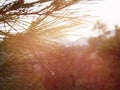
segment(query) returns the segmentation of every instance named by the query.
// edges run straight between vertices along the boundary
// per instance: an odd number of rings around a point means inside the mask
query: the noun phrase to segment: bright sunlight
[[[119,7],[119,0],[0,0],[0,90],[120,90],[120,44],[120,24],[119,17],[120,19]]]
[[[94,17],[92,19],[91,21],[93,21],[89,24],[88,24],[87,28],[86,26],[83,28],[81,30],[81,27],[79,31],[79,28],[77,34],[80,33],[80,37],[82,36],[82,37],[86,36],[84,37],[96,36],[99,34],[97,33],[92,30],[93,26],[96,22],[96,21],[100,21],[99,20],[107,24],[105,25],[108,25],[108,28],[113,29],[114,29],[114,25],[119,25],[120,23],[120,22],[119,18],[120,14],[117,10],[120,8],[119,2],[120,2],[119,0],[103,0],[102,2],[102,0],[98,3],[96,3],[89,6],[89,8],[91,11],[87,13],[91,13],[89,14]],[[79,37],[75,36],[72,36],[67,38],[71,41],[74,41],[78,39],[79,39]]]
[[[102,20],[103,19],[106,23],[107,22],[111,24],[119,24],[120,22],[119,18],[120,14],[118,11],[118,10],[120,7],[119,2],[120,4],[120,1],[118,0],[105,0],[103,1],[98,5],[95,6],[97,7],[93,9],[96,9],[94,13],[96,15],[100,16]]]

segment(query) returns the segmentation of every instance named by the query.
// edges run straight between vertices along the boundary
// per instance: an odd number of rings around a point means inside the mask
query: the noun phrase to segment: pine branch
[[[9,36],[7,37],[13,36],[9,33],[5,32],[2,31],[4,30],[0,30],[0,35]]]

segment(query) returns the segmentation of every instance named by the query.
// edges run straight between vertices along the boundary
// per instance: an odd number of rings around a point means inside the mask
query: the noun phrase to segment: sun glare
[[[93,17],[91,20],[92,21],[90,25],[90,26],[84,27],[84,30],[81,30],[81,27],[79,31],[80,35],[82,32],[82,36],[88,37],[90,36],[94,36],[98,35],[93,31],[91,31],[89,30],[93,28],[91,26],[93,26],[96,22],[97,21],[99,20],[106,24],[110,30],[114,29],[114,25],[119,25],[120,23],[120,19],[119,21],[120,15],[120,14],[118,10],[119,10],[120,6],[119,4],[120,2],[119,0],[103,0],[103,1],[101,0],[101,1],[95,4],[88,5],[87,8],[89,8],[91,10],[90,14],[88,11],[88,15],[89,14]],[[73,41],[77,39],[75,36],[75,38],[73,37],[70,38],[69,36],[69,40]]]
[[[120,6],[119,4],[120,2],[119,0],[104,0],[103,2],[96,6],[94,13],[96,15],[101,17],[101,19],[102,19],[106,22],[113,24],[119,24],[120,22],[119,18],[120,14],[118,10],[119,10]]]

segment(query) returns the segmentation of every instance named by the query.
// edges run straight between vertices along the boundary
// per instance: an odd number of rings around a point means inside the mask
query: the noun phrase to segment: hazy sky
[[[103,0],[103,2],[101,2],[98,6],[97,4],[95,10],[96,8],[95,13],[95,14],[99,16],[104,20],[107,22],[111,23],[112,24],[120,24],[120,19],[119,21],[120,15],[120,11],[119,13],[120,5],[120,0]]]
[[[119,13],[120,5],[120,0],[101,0],[100,2],[96,4],[92,4],[87,6],[90,10],[93,10],[89,13],[92,15],[94,16],[92,17],[97,16],[97,18],[92,18],[93,20],[93,22],[91,26],[94,25],[95,22],[99,20],[108,25],[108,26],[111,30],[114,29],[114,25],[120,25],[120,19],[119,21],[120,15],[120,11]],[[82,29],[81,28],[79,33],[81,33],[84,35],[80,35],[84,37],[85,35],[85,37],[88,36],[93,36],[97,34],[93,31],[90,31],[90,28],[87,28],[90,26],[86,27]],[[69,38],[71,41],[73,41],[77,39],[77,37],[73,37]]]
[[[107,25],[108,25],[108,28],[112,29],[110,30],[114,29],[114,25],[120,25],[120,19],[119,21],[120,17],[120,11],[119,13],[120,5],[120,0],[100,0],[102,1],[98,4],[95,4],[91,6],[93,10],[92,14],[96,16],[98,16],[98,19],[97,17],[96,21],[99,20],[100,20]]]

